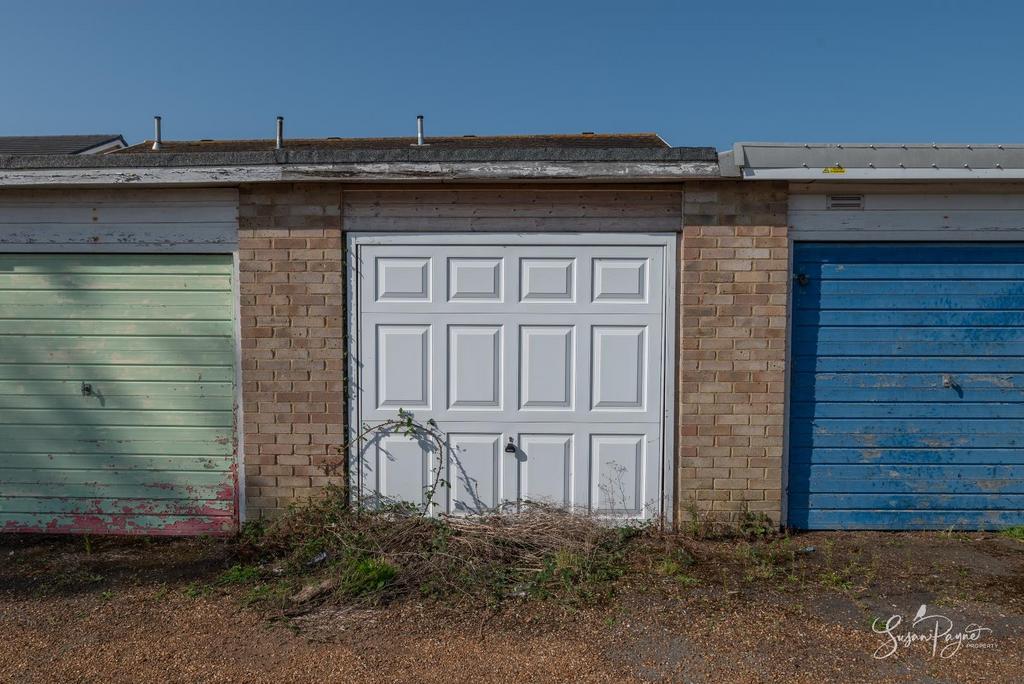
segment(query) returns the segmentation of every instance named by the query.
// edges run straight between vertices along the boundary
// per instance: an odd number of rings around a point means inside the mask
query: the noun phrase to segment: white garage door
[[[421,421],[435,420],[453,448],[440,464],[442,480],[451,483],[435,496],[434,512],[477,513],[511,502],[542,501],[629,517],[650,517],[662,514],[666,416],[665,381],[672,371],[666,364],[667,293],[672,292],[673,275],[665,270],[674,236],[554,236],[494,235],[486,236],[353,237],[350,246],[356,345],[352,355],[353,425],[393,418],[401,407]],[[355,458],[353,473],[361,495],[422,503],[437,474],[438,460],[421,444],[396,434],[373,439]]]

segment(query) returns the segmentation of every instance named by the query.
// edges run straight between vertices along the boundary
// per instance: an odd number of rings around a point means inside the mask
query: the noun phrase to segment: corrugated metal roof
[[[1015,180],[1024,178],[1024,145],[970,144],[874,143],[753,143],[736,143],[733,150],[720,154],[720,165],[723,174],[757,179],[806,180],[961,180],[966,179]]]
[[[118,141],[123,145],[127,145],[121,134],[92,134],[89,135],[29,136],[0,136],[0,155],[49,155],[80,154],[96,147]]]
[[[434,148],[457,149],[613,148],[640,149],[671,147],[656,133],[601,134],[570,134],[483,136],[447,136],[426,138],[427,146]],[[275,149],[275,139],[235,140],[214,140],[171,141],[163,140],[159,151],[152,150],[152,141],[145,141],[120,151],[124,153],[144,152],[157,154],[176,153],[267,151]],[[405,149],[415,145],[416,137],[345,138],[330,137],[310,139],[284,139],[284,150],[384,150]]]

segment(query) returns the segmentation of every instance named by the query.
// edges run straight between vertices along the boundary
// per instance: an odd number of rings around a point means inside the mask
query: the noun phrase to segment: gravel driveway
[[[216,587],[216,580],[232,562],[230,544],[214,541],[92,539],[13,537],[0,537],[0,680],[15,682],[87,681],[92,682],[490,681],[855,682],[1020,682],[1024,676],[1024,542],[991,534],[814,533],[760,542],[694,540],[688,547],[697,562],[685,577],[626,577],[609,603],[581,608],[545,601],[513,603],[497,613],[438,604],[405,603],[383,607],[322,606],[296,615],[266,613],[247,606],[250,587]],[[902,636],[924,605],[923,622],[911,632],[925,634],[938,623],[961,635],[961,648],[932,656],[933,643],[918,640],[881,659],[893,641],[879,630],[896,614],[903,617],[891,634]],[[938,651],[954,642],[940,639]]]

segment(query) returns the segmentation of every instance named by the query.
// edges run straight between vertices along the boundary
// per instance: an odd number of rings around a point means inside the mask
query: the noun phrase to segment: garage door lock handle
[[[942,387],[945,388],[959,389],[959,384],[955,380],[953,376],[949,374],[943,374],[942,377]]]
[[[84,396],[93,396],[94,393],[92,384],[83,382],[81,385],[81,394]]]
[[[514,438],[510,437],[508,439],[508,444],[504,448],[505,453],[515,454],[517,451],[516,447],[514,443]]]

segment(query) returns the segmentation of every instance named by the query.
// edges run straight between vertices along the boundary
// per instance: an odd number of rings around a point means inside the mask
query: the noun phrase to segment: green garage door
[[[97,533],[214,534],[230,532],[237,527],[237,481],[233,408],[235,367],[231,255],[72,255],[0,254],[0,531]]]

